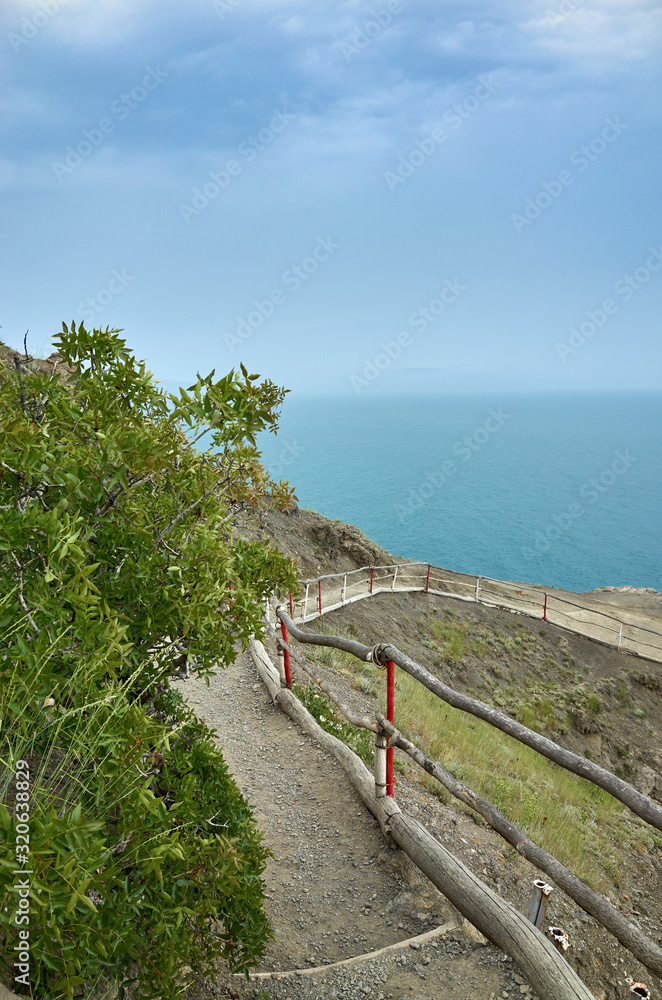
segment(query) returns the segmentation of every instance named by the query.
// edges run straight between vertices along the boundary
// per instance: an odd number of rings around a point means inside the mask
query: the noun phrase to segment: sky
[[[48,354],[63,321],[123,328],[129,346],[166,385],[191,384],[197,372],[223,374],[240,363],[299,394],[512,390],[662,389],[662,200],[660,196],[662,10],[656,0],[315,0],[29,0],[4,0],[0,12],[1,145],[0,150],[0,337],[17,348],[28,328],[31,351]]]

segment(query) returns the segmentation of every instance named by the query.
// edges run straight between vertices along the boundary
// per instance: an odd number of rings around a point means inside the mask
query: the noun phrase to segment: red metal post
[[[322,612],[322,608],[321,585],[321,578],[318,582],[318,604],[319,614],[321,618]]]
[[[370,594],[372,594],[373,590],[374,569],[374,567],[371,567],[370,588]]]
[[[283,649],[284,661],[284,668],[287,688],[291,688],[292,684],[291,673],[290,658],[289,649]],[[288,641],[288,633],[285,624],[281,621],[280,625],[283,640],[286,644]]]
[[[425,591],[426,595],[429,591],[429,582],[431,569],[431,565],[429,563],[428,565],[426,583]]]
[[[548,595],[546,592],[544,595],[544,608],[543,619],[546,623],[547,619],[547,605]]]
[[[292,594],[290,591],[289,596],[290,615],[293,619],[294,616],[293,609],[293,599]]]
[[[394,679],[395,677],[395,665],[393,661],[388,661],[387,666],[387,717],[388,721],[394,724],[394,713],[395,691]],[[392,797],[394,796],[394,752],[393,747],[389,746],[387,752],[386,795]]]

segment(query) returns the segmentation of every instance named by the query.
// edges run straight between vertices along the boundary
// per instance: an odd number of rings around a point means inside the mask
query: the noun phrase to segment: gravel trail
[[[220,970],[214,983],[199,983],[185,994],[188,1000],[206,997],[271,997],[275,1000],[366,997],[420,1000],[460,1000],[534,996],[511,962],[464,924],[457,927],[458,914],[400,850],[390,850],[375,819],[363,806],[338,763],[273,705],[247,652],[232,665],[211,677],[209,687],[196,676],[176,683],[195,713],[215,730],[227,762],[250,806],[273,854],[265,874],[267,912],[276,936],[258,969],[272,975],[249,984]],[[305,975],[303,971],[368,953],[400,942],[405,944],[373,960]],[[448,923],[449,929],[431,940],[410,947],[408,939]],[[288,970],[299,970],[293,976],[278,978]]]

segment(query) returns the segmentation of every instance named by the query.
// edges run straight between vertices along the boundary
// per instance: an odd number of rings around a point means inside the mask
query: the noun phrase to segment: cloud
[[[647,0],[556,0],[537,15],[520,23],[524,38],[529,40],[540,53],[558,58],[589,75],[597,74],[609,77],[636,68],[638,73],[659,69],[659,54],[662,41],[662,10]]]

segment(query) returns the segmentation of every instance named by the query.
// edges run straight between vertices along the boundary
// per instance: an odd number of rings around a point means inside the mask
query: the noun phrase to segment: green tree
[[[205,973],[220,953],[242,971],[258,960],[270,933],[264,912],[261,877],[267,855],[252,817],[206,727],[191,714],[166,679],[188,663],[206,677],[216,665],[231,663],[252,634],[261,635],[265,600],[274,589],[293,589],[295,567],[274,548],[238,537],[234,523],[237,510],[263,501],[285,506],[293,495],[287,483],[273,483],[259,462],[256,433],[275,429],[285,391],[243,369],[214,381],[214,372],[177,396],[164,394],[114,330],[91,331],[72,323],[54,342],[65,366],[63,374],[38,372],[28,358],[0,369],[0,685],[0,754],[9,776],[0,785],[7,808],[0,805],[0,954],[10,955],[16,898],[11,887],[17,863],[32,865],[31,984],[36,996],[71,996],[100,977],[140,977],[140,997],[171,997],[181,989],[182,967]],[[15,854],[17,815],[30,806],[30,854]],[[23,808],[12,774],[21,759],[30,771],[31,801]]]

